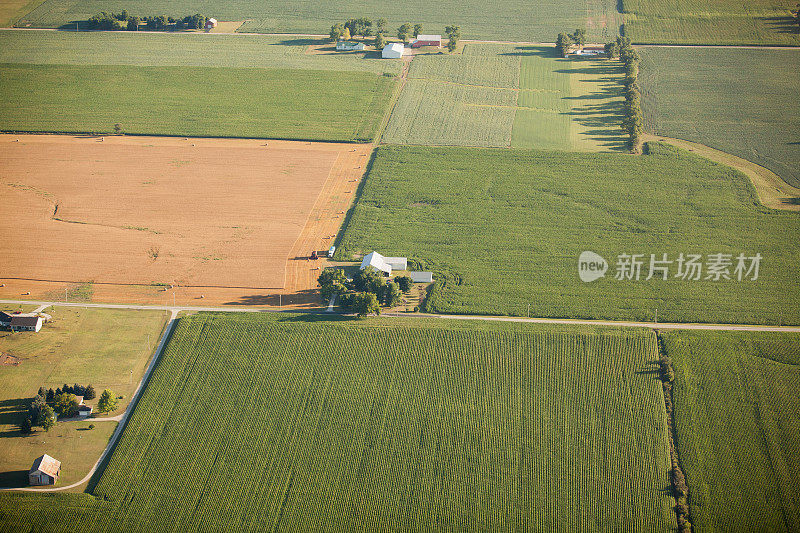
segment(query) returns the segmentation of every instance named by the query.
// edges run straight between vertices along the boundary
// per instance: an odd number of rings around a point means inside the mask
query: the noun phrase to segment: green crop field
[[[620,108],[621,70],[618,63],[599,60],[579,61],[556,58],[553,47],[473,44],[469,42],[460,56],[425,55],[414,58],[409,73],[409,80],[398,101],[382,140],[394,144],[533,148],[596,151],[615,150],[623,147]]]
[[[652,370],[657,351],[654,334],[644,331],[580,331],[518,325],[498,325],[426,320],[380,319],[364,321],[268,315],[201,314],[182,319],[101,478],[89,488],[98,499],[53,496],[37,507],[38,495],[0,494],[0,527],[17,530],[73,531],[216,530],[327,531],[376,530],[583,530],[597,528],[673,531],[672,499],[667,491],[669,462],[663,394]]]
[[[525,315],[530,308],[530,316],[653,320],[657,309],[659,321],[800,323],[800,281],[796,275],[800,214],[774,211],[759,206],[749,180],[741,173],[670,147],[651,143],[651,155],[591,154],[568,152],[384,146],[379,147],[364,186],[336,252],[339,260],[355,259],[371,251],[408,257],[415,268],[434,271],[436,282],[426,306],[431,312]],[[728,280],[707,280],[703,269],[700,281],[677,278],[677,260],[680,254],[700,254],[705,265],[711,254],[762,254],[759,278],[738,280],[731,265]],[[578,256],[584,251],[595,251],[610,263],[606,277],[584,284],[578,277]],[[615,279],[619,254],[644,254],[640,279]],[[648,279],[650,254],[661,260],[665,252],[673,262],[669,279]]]
[[[639,80],[643,93],[643,108],[646,128],[655,133],[696,142],[736,155],[768,168],[795,187],[800,186],[800,100],[797,96],[797,89],[800,85],[800,50],[665,49],[640,48],[642,59]]]
[[[320,44],[320,40],[250,35],[236,35],[193,33],[76,32],[24,32],[0,29],[0,63],[23,63],[46,64],[164,66],[238,67],[354,71],[400,74],[400,62],[381,60],[378,52],[353,54],[332,52],[323,54],[307,53],[311,45]]]
[[[275,138],[341,141],[367,141],[373,138],[389,102],[396,79],[363,72],[340,72],[305,70],[233,68],[162,67],[0,64],[0,130],[16,131],[109,132],[117,122],[125,133],[200,136]]]
[[[182,16],[198,12],[222,21],[247,21],[238,31],[268,33],[327,33],[333,23],[359,17],[388,19],[388,27],[394,29],[407,22],[423,24],[427,33],[444,33],[445,25],[460,24],[464,38],[497,39],[552,42],[559,31],[587,27],[590,37],[605,41],[615,38],[622,21],[614,0],[584,0],[570,4],[554,0],[537,0],[533,2],[518,0],[501,0],[489,9],[482,2],[449,0],[434,3],[417,0],[400,4],[383,0],[359,1],[355,0],[308,2],[301,0],[288,0],[284,2],[256,2],[252,0],[202,0],[169,2],[168,7],[156,0],[139,0],[134,3],[123,0],[48,0],[18,21],[18,26],[49,27],[74,26],[75,21],[84,21],[92,15],[101,11],[119,12],[125,9],[137,16],[158,15]]]
[[[689,484],[692,521],[700,531],[799,531],[800,524],[800,335],[732,332],[670,332],[663,334],[665,350],[673,359],[675,370],[674,400],[678,450]]]
[[[715,0],[700,2],[693,0],[621,0],[624,14],[624,33],[635,43],[739,45],[771,45],[800,46],[800,34],[797,30],[797,23],[791,12],[797,9],[795,0]]]

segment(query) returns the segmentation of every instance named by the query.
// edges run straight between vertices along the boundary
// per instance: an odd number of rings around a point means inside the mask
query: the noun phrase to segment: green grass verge
[[[646,128],[655,133],[696,142],[736,155],[770,169],[791,185],[800,187],[800,101],[797,97],[797,89],[800,85],[800,50],[667,49],[642,48],[639,81],[643,91],[643,108]]]
[[[0,130],[18,131],[111,132],[115,123],[121,123],[124,133],[200,136],[275,138],[339,141],[368,141],[372,139],[390,98],[395,79],[368,73],[273,69],[174,67],[92,66],[0,64]]]
[[[124,396],[115,415],[126,407],[143,374],[168,316],[164,311],[141,311],[56,307],[45,309],[54,319],[37,333],[0,333],[0,351],[20,358],[19,366],[0,366],[0,449],[0,487],[27,485],[27,472],[36,456],[46,453],[63,461],[60,485],[77,481],[86,475],[105,447],[111,434],[116,426],[116,422],[98,422],[96,430],[84,431],[90,422],[60,422],[46,434],[40,427],[32,436],[21,436],[19,426],[39,387],[56,389],[66,384],[93,385],[99,396],[104,388],[110,388],[118,395]],[[96,406],[96,400],[86,402]]]
[[[422,23],[426,33],[444,33],[445,26],[453,24],[461,26],[464,38],[498,39],[552,42],[559,31],[581,27],[588,28],[590,36],[606,41],[616,36],[621,20],[615,0],[585,0],[576,5],[554,0],[500,0],[489,9],[484,3],[474,0],[467,1],[445,0],[435,3],[418,2],[412,5],[402,5],[385,0],[344,0],[340,2],[306,2],[302,0],[287,0],[283,2],[257,2],[253,0],[183,0],[170,2],[168,9],[159,0],[138,0],[134,5],[126,0],[47,0],[44,4],[26,15],[17,25],[39,27],[58,27],[63,25],[74,28],[74,21],[85,21],[88,17],[101,11],[121,12],[124,8],[136,16],[159,15],[165,14],[175,16],[199,12],[223,21],[248,21],[237,31],[268,33],[304,33],[327,34],[332,24],[352,18],[367,17],[373,20],[386,17],[391,34],[403,23]]]
[[[713,0],[700,3],[693,0],[622,0],[624,15],[624,33],[635,43],[741,45],[769,45],[800,46],[800,33],[792,11],[797,9],[795,0]]]
[[[394,144],[532,148],[592,151],[620,150],[624,147],[620,110],[621,70],[617,62],[568,60],[557,58],[552,47],[477,44],[468,43],[462,55],[433,55],[416,57],[411,64],[409,79],[394,110],[382,141]]]
[[[35,509],[30,498],[0,494],[1,523],[58,531],[68,519],[71,528],[82,531],[133,531],[158,529],[321,530],[403,529],[407,531],[501,529],[585,530],[599,526],[671,532],[675,525],[666,486],[669,464],[663,395],[653,370],[656,348],[653,333],[643,331],[568,333],[561,329],[385,319],[361,321],[307,317],[201,314],[182,319],[110,462],[92,492],[107,503],[88,503],[82,514],[60,513],[58,497]]]
[[[800,323],[800,285],[794,265],[800,249],[795,237],[800,230],[798,213],[770,211],[758,204],[750,181],[739,172],[669,147],[653,144],[650,156],[536,151],[380,146],[360,197],[337,250],[337,258],[343,260],[376,250],[387,255],[407,255],[418,269],[433,270],[437,281],[426,306],[432,312],[526,315],[529,304],[531,316],[653,320],[657,308],[660,321]],[[689,281],[678,278],[645,280],[651,253],[660,258],[666,252],[674,262],[680,254],[761,253],[764,258],[757,281]],[[583,284],[578,277],[578,256],[585,250],[597,252],[611,264],[605,279]],[[647,254],[640,281],[614,279],[618,254]]]
[[[689,484],[692,520],[698,531],[797,531],[800,527],[800,463],[797,458],[800,444],[800,335],[728,332],[666,332],[663,336],[666,352],[673,359],[675,370],[674,402],[678,452]]]
[[[400,74],[400,62],[381,60],[379,52],[369,52],[365,54],[319,53],[306,53],[312,44],[320,44],[318,40],[297,38],[242,35],[185,33],[83,32],[25,32],[0,29],[0,63],[158,66],[237,67],[355,71]]]

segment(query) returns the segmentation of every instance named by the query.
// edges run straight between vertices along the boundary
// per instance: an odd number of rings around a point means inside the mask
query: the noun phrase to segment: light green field
[[[643,93],[642,102],[646,129],[655,133],[699,143],[736,155],[770,169],[791,185],[800,187],[800,100],[797,96],[800,85],[800,50],[668,49],[640,48],[642,58],[639,80]]]
[[[464,38],[496,39],[541,42],[552,42],[559,31],[584,27],[589,30],[589,35],[605,42],[616,37],[621,21],[614,0],[583,0],[569,4],[556,0],[500,0],[489,8],[484,3],[476,1],[443,0],[435,3],[417,0],[400,4],[383,0],[352,0],[307,2],[302,0],[287,0],[283,2],[256,2],[252,0],[215,0],[173,1],[166,5],[156,0],[138,0],[134,5],[125,0],[49,0],[25,16],[17,25],[39,27],[74,27],[75,21],[83,21],[101,11],[119,12],[125,9],[137,16],[159,15],[180,16],[198,12],[222,21],[248,21],[238,30],[245,32],[326,34],[333,23],[359,17],[385,18],[393,32],[403,23],[422,23],[427,33],[444,33],[445,26],[453,24],[461,26]]]
[[[99,481],[89,488],[104,504],[56,496],[37,506],[37,496],[0,493],[0,525],[7,529],[99,531],[208,530],[337,531],[372,530],[584,530],[597,528],[673,531],[675,524],[671,498],[665,490],[669,465],[664,406],[660,383],[651,372],[657,349],[653,333],[641,331],[570,332],[560,329],[423,320],[379,319],[364,321],[268,315],[199,315],[183,318]]]
[[[8,131],[108,132],[119,122],[125,133],[169,135],[298,139],[337,141],[367,141],[372,139],[387,108],[396,79],[364,72],[341,72],[279,69],[117,66],[0,64],[0,129]]]
[[[800,335],[727,332],[672,332],[663,334],[665,350],[672,357],[676,374],[674,392],[678,450],[689,485],[692,520],[698,531],[798,531],[800,527],[800,354]]]
[[[426,311],[465,314],[505,314],[576,318],[653,320],[657,309],[659,321],[739,323],[800,323],[800,286],[795,267],[800,250],[800,213],[772,211],[760,206],[748,177],[729,168],[669,147],[650,144],[650,156],[570,152],[380,146],[350,220],[337,245],[337,260],[357,259],[370,251],[409,257],[413,269],[433,270],[436,283],[426,303]],[[730,266],[731,280],[705,279],[709,254],[763,255],[758,280],[738,280]],[[578,278],[578,256],[584,251],[594,251],[610,262],[606,277],[587,284]],[[703,280],[692,281],[675,277],[680,254],[702,254]],[[644,254],[640,280],[616,280],[619,254]],[[647,279],[651,253],[660,259],[665,252],[672,261],[670,279]]]
[[[507,45],[470,44],[465,45],[463,55],[429,55],[414,58],[409,73],[409,79],[399,99],[382,140],[394,144],[534,148],[591,151],[619,150],[625,146],[620,127],[620,84],[621,70],[618,63],[599,60],[582,61],[558,59],[553,48]]]
[[[337,53],[315,54],[306,53],[310,45],[320,43],[316,40],[262,36],[191,33],[79,32],[25,32],[0,29],[0,63],[20,63],[82,65],[181,66],[300,69],[348,71],[399,74],[401,62],[381,60],[377,51],[364,54]]]
[[[771,45],[800,46],[800,34],[797,30],[797,22],[791,13],[797,9],[795,0],[715,0],[700,2],[693,0],[622,0],[624,16],[624,33],[636,43],[740,45]]]
[[[0,0],[0,27],[9,27],[16,23],[21,17],[30,12],[45,0]]]
[[[61,485],[76,481],[86,475],[105,447],[111,434],[116,426],[116,422],[98,422],[96,430],[84,431],[89,422],[60,422],[46,434],[40,427],[32,436],[20,436],[19,425],[39,387],[56,389],[66,384],[94,385],[98,397],[104,388],[110,388],[118,395],[124,396],[112,417],[125,409],[143,374],[158,340],[168,315],[161,311],[137,311],[57,307],[44,310],[54,318],[37,333],[0,333],[0,351],[22,359],[18,366],[0,365],[0,434],[0,487],[27,485],[27,471],[34,459],[45,452],[63,461]],[[96,406],[96,400],[86,403]]]

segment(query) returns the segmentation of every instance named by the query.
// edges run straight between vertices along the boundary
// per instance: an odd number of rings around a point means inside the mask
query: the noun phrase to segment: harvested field
[[[166,291],[169,284],[181,286],[181,300],[209,295],[208,303],[254,303],[247,298],[267,292],[274,295],[285,287],[287,259],[302,234],[306,257],[312,249],[325,249],[330,245],[322,238],[337,231],[341,220],[335,214],[348,208],[362,171],[352,160],[366,161],[371,146],[280,141],[134,137],[21,136],[5,135],[0,136],[0,186],[4,199],[0,209],[9,236],[0,246],[4,259],[0,271],[5,286],[0,289],[2,296],[18,298],[25,286],[28,298],[64,296],[64,288],[87,294],[93,300],[172,303],[178,290]],[[314,280],[295,272],[316,269],[314,262],[304,260],[292,270],[292,290],[302,291],[297,279]],[[340,180],[350,187],[340,186],[330,180]]]

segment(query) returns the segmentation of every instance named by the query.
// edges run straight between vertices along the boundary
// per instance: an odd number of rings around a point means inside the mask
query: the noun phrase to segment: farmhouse
[[[216,19],[212,18],[208,18],[206,21],[205,26],[205,30],[210,30],[218,26],[218,22]]]
[[[361,42],[341,41],[336,42],[336,51],[362,51],[366,49],[365,43]]]
[[[387,59],[395,59],[402,58],[404,51],[404,45],[400,43],[390,43],[385,46],[382,51],[382,58]]]
[[[403,257],[385,257],[374,251],[365,256],[362,261],[360,268],[362,270],[370,266],[381,272],[384,272],[387,276],[391,276],[392,270],[406,270],[407,266],[407,258]]]
[[[411,44],[411,48],[418,48],[424,46],[432,46],[441,47],[442,41],[441,35],[426,35],[420,34]]]
[[[18,315],[11,315],[10,320],[7,326],[13,331],[31,331],[38,332],[42,328],[43,320],[41,316],[29,314],[20,314]]]
[[[55,484],[60,474],[61,462],[45,454],[35,460],[29,472],[29,484],[33,486],[48,485]]]

